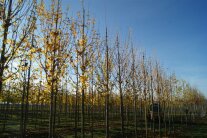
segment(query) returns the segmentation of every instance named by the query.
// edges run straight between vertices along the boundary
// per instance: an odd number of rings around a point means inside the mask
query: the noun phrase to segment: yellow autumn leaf
[[[77,33],[75,29],[75,25],[74,22],[71,24],[71,28],[70,28],[74,37],[76,37]]]
[[[78,45],[81,46],[85,46],[87,42],[87,39],[79,39],[78,41]]]
[[[80,76],[80,80],[82,84],[85,84],[86,80],[87,82],[87,77],[85,76]]]
[[[34,48],[33,48],[29,51],[32,53],[33,53],[37,50]]]
[[[34,56],[32,55],[34,54],[29,54],[29,59],[32,60]]]

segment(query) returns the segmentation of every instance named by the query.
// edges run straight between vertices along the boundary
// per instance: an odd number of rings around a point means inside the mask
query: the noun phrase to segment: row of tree
[[[20,128],[21,136],[25,137],[29,131],[28,124],[37,126],[38,116],[48,116],[48,137],[55,137],[57,133],[56,129],[61,123],[61,119],[70,117],[74,123],[71,127],[74,128],[74,136],[78,137],[80,126],[81,130],[81,137],[85,137],[88,131],[92,132],[90,137],[94,137],[94,127],[98,125],[104,124],[106,137],[112,136],[110,132],[116,121],[120,122],[121,137],[127,137],[129,130],[131,124],[133,136],[137,137],[144,134],[147,137],[151,135],[156,136],[155,127],[155,120],[149,122],[148,116],[150,105],[155,103],[159,103],[163,109],[164,116],[159,115],[158,125],[159,137],[161,134],[162,121],[164,118],[165,130],[166,134],[174,129],[175,120],[179,118],[180,122],[188,123],[188,116],[190,111],[196,117],[201,111],[205,110],[206,99],[197,89],[190,86],[187,82],[177,79],[174,74],[167,74],[157,60],[147,57],[144,52],[138,51],[133,44],[130,34],[125,42],[121,41],[118,33],[114,39],[108,32],[107,27],[103,38],[96,30],[95,21],[86,13],[84,8],[75,17],[69,17],[68,11],[62,9],[61,0],[53,0],[47,6],[44,1],[17,0],[4,0],[2,4],[1,31],[0,70],[0,88],[2,131],[4,132],[9,120],[15,115],[20,117]],[[30,119],[35,119],[35,123],[31,123]],[[99,123],[94,124],[95,121]]]

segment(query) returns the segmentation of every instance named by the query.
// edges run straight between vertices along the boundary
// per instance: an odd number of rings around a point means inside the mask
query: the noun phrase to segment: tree
[[[133,94],[134,100],[133,98],[134,102],[133,100],[134,115],[134,122],[135,126],[134,124],[135,130],[135,134],[136,138],[138,137],[137,126],[137,103],[136,105],[137,99],[137,92],[135,84],[136,71],[135,68],[135,56],[134,49],[132,46],[132,54],[131,52],[132,58],[132,70],[131,68],[132,74],[131,72],[132,76],[132,88]]]
[[[3,5],[3,14],[1,20],[2,37],[1,39],[2,45],[1,43],[1,48],[0,55],[1,53],[0,60],[0,94],[2,94],[2,90],[3,82],[9,77],[4,75],[9,66],[12,60],[13,60],[19,56],[17,51],[21,48],[31,31],[34,26],[34,20],[31,14],[30,9],[32,12],[32,8],[34,8],[33,3],[33,1],[27,1],[29,0],[22,1],[4,0]],[[24,22],[21,21],[24,20]]]
[[[128,78],[127,78],[129,73],[128,64],[128,55],[127,51],[128,45],[124,45],[127,47],[125,47],[125,51],[120,52],[120,46],[118,34],[116,40],[115,46],[116,44],[117,55],[113,58],[115,58],[114,61],[115,61],[114,65],[118,64],[117,65],[115,73],[117,73],[116,76],[116,78],[118,86],[120,101],[120,113],[121,123],[121,127],[122,137],[125,137],[124,130],[125,132],[124,115],[124,103],[123,90],[126,90],[122,88],[128,88],[126,87],[128,84]]]
[[[68,25],[61,10],[61,5],[60,0],[56,1],[52,1],[50,9],[47,10],[44,5],[43,0],[38,6],[38,12],[40,24],[41,32],[43,37],[39,39],[39,42],[41,42],[39,46],[40,51],[38,55],[40,68],[44,70],[45,77],[47,81],[47,89],[50,93],[50,106],[49,133],[49,137],[54,137],[55,135],[55,128],[56,112],[57,96],[59,89],[61,78],[65,72],[67,66],[66,65],[67,60],[68,60],[70,48],[68,46],[69,41],[68,41],[70,36],[68,31],[69,31]]]

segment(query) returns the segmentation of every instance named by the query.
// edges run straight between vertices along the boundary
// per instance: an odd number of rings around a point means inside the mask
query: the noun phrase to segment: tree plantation
[[[90,137],[99,138],[128,138],[151,137],[185,137],[181,132],[195,127],[199,127],[198,120],[205,126],[207,105],[206,97],[196,88],[190,85],[186,80],[178,79],[174,73],[170,73],[160,64],[159,60],[139,49],[133,42],[131,32],[125,37],[121,36],[123,32],[117,33],[115,32],[111,33],[110,28],[100,28],[106,31],[100,33],[95,22],[83,5],[78,13],[71,17],[70,10],[64,9],[61,0],[53,0],[49,1],[39,0],[1,0],[0,9],[1,14],[0,23],[0,137],[5,138],[37,138],[71,138],[86,138]],[[193,136],[190,133],[187,137]],[[200,120],[205,119],[204,123]]]

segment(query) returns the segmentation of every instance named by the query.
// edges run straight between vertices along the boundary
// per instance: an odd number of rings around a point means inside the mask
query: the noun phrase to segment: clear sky
[[[155,55],[160,61],[163,66],[168,69],[168,72],[175,72],[178,77],[187,80],[191,85],[195,86],[203,92],[207,97],[207,0],[85,0],[85,8],[89,9],[91,16],[95,18],[100,32],[105,28],[106,23],[112,35],[118,32],[123,36],[127,35],[129,29],[133,30],[133,37],[137,47],[145,48],[148,55]],[[77,11],[81,9],[81,4],[80,0],[62,0],[64,6],[69,5],[72,16],[75,15]]]

